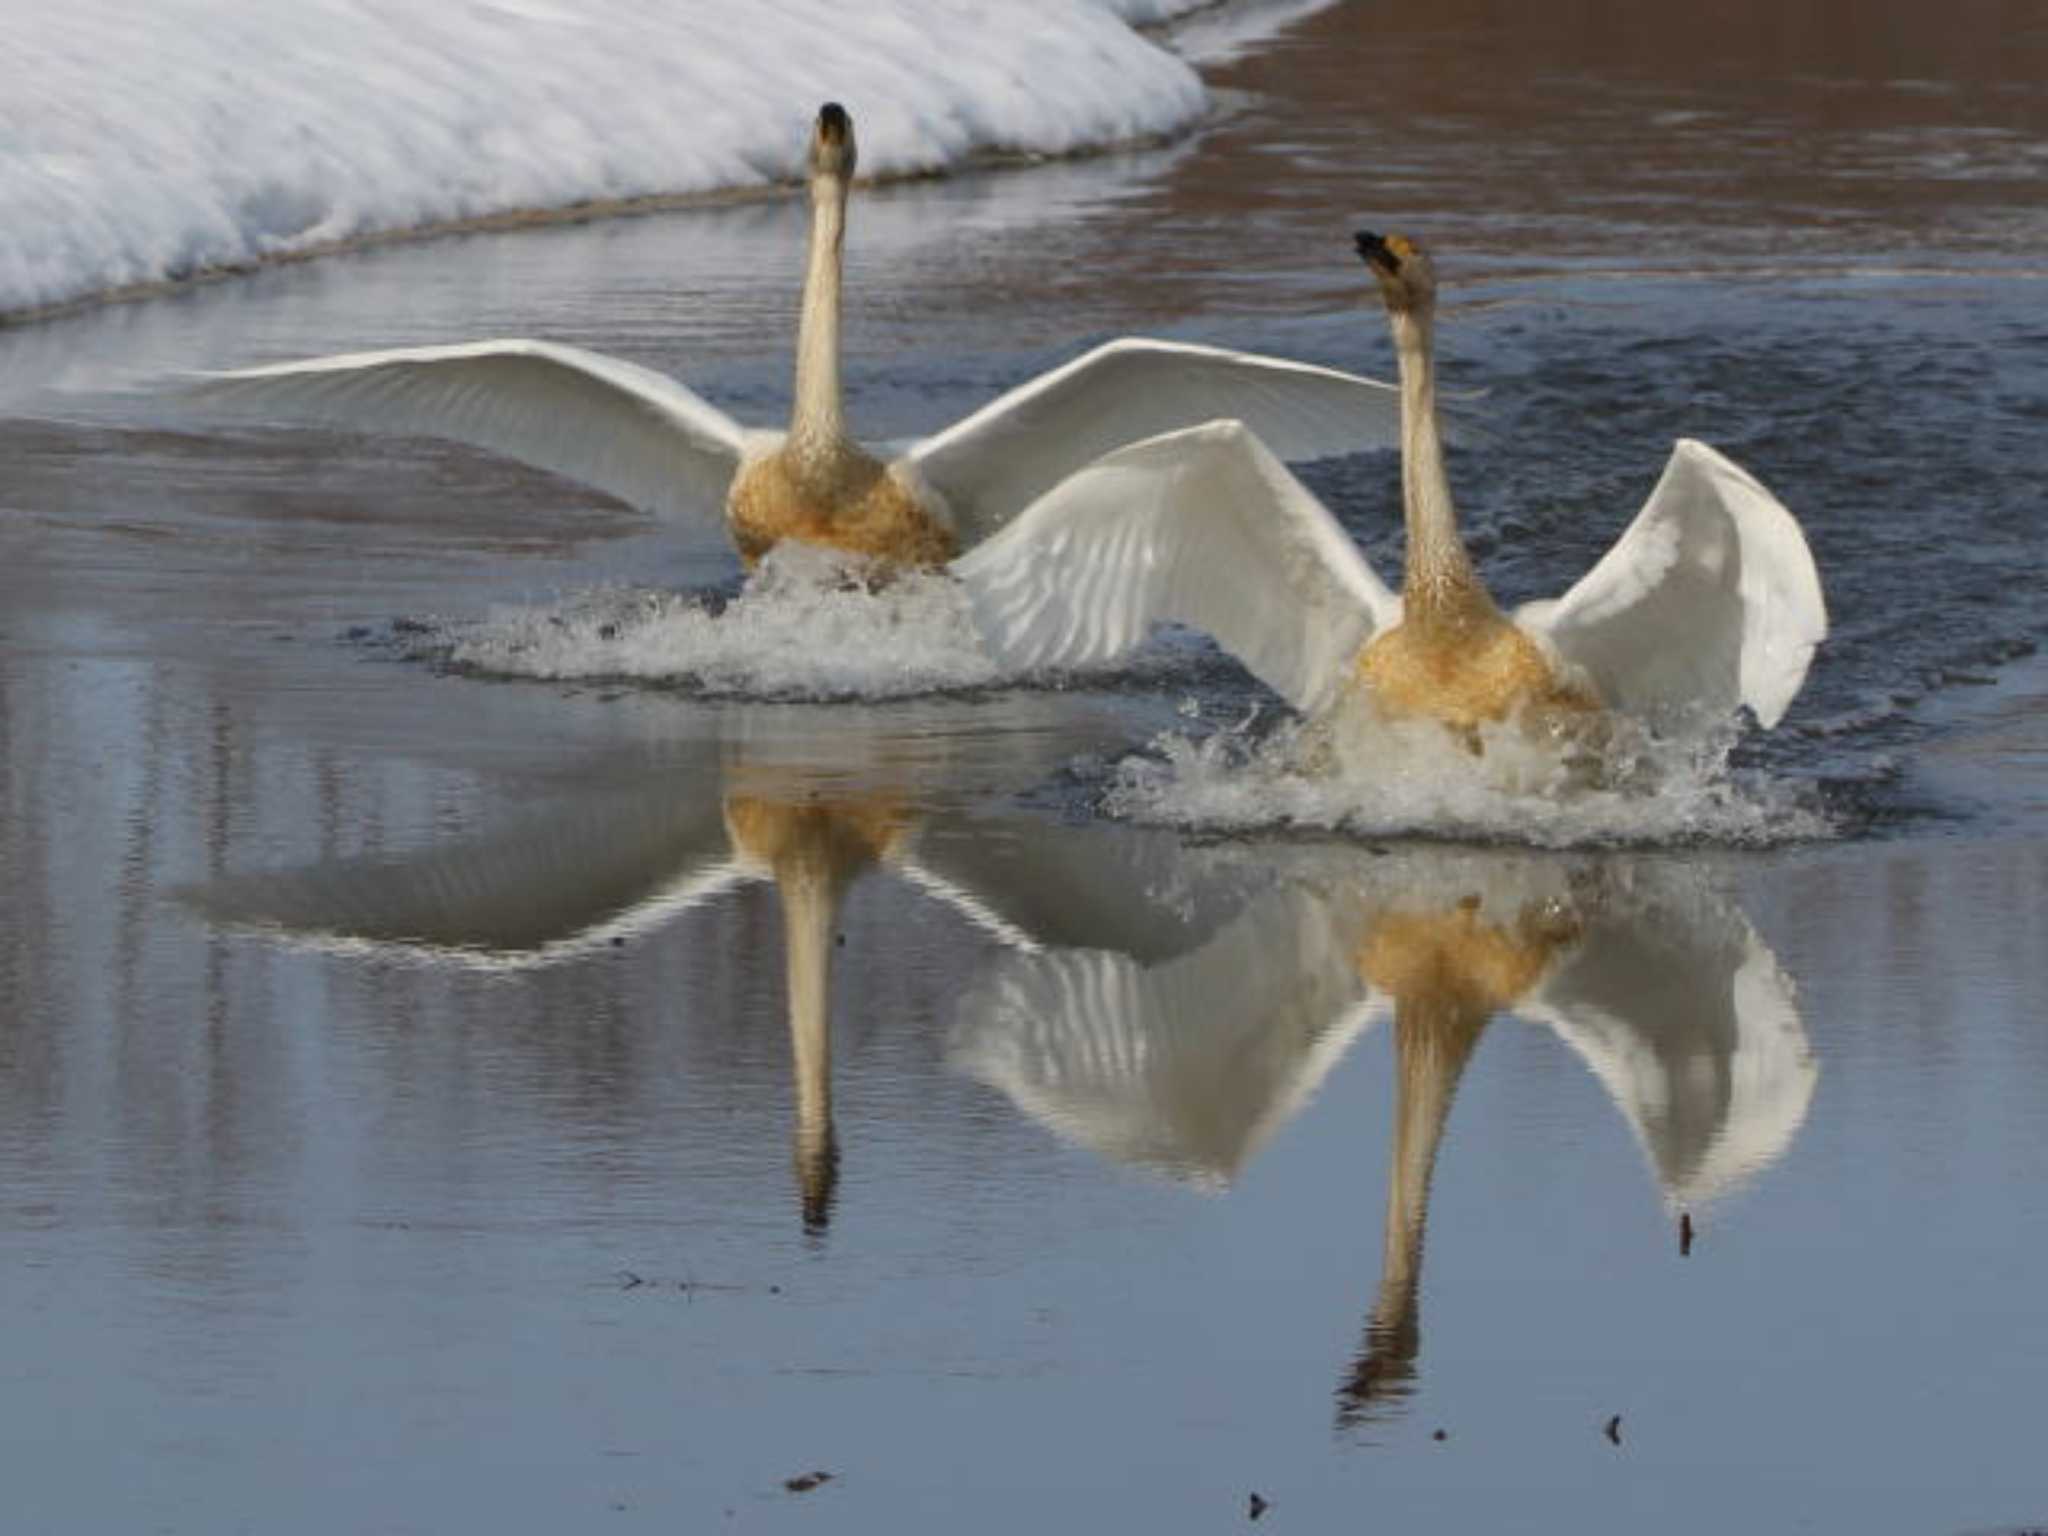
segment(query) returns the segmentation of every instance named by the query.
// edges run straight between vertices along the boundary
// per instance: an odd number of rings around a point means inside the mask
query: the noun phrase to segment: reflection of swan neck
[[[886,797],[843,803],[789,800],[779,793],[728,792],[724,814],[734,847],[773,874],[783,915],[787,1002],[796,1093],[795,1162],[806,1229],[821,1232],[828,1221],[839,1169],[832,1114],[830,1023],[831,970],[842,898],[861,872],[897,846],[904,833],[904,814]]]
[[[788,442],[793,462],[800,477],[830,478],[849,445],[841,406],[840,353],[841,273],[848,186],[845,176],[822,173],[813,176],[810,187],[812,214],[808,264],[804,284],[796,354],[793,408]]]
[[[1395,1125],[1385,1212],[1382,1273],[1366,1332],[1366,1344],[1343,1391],[1342,1418],[1352,1421],[1367,1415],[1373,1402],[1407,1396],[1420,1346],[1418,1298],[1432,1172],[1458,1083],[1492,1012],[1489,1002],[1449,989],[1441,994],[1399,1000],[1395,1012],[1396,1088]]]
[[[1469,897],[1443,912],[1389,913],[1371,926],[1356,956],[1361,975],[1396,999],[1394,1025],[1396,1100],[1384,1225],[1382,1272],[1362,1351],[1340,1393],[1339,1422],[1353,1423],[1370,1416],[1374,1402],[1405,1397],[1415,1376],[1420,1340],[1418,1297],[1433,1168],[1459,1081],[1490,1018],[1538,985],[1562,949],[1578,940],[1579,924],[1569,916],[1527,904],[1507,923],[1487,920],[1477,898]]]
[[[1394,1137],[1386,1208],[1383,1268],[1375,1322],[1393,1307],[1412,1311],[1420,1270],[1430,1184],[1437,1153],[1458,1083],[1492,1011],[1487,1005],[1455,997],[1405,1000],[1397,1004],[1395,1022],[1397,1096]]]
[[[1452,616],[1476,602],[1492,608],[1459,535],[1444,463],[1436,403],[1433,310],[1425,304],[1389,314],[1397,354],[1402,400],[1402,467],[1406,546],[1404,593],[1406,617],[1411,621]]]
[[[794,1157],[806,1229],[822,1230],[828,1221],[837,1172],[838,1157],[832,1117],[830,1022],[831,965],[840,903],[849,875],[833,861],[792,857],[778,862],[775,873],[785,927],[786,989],[796,1095]]]

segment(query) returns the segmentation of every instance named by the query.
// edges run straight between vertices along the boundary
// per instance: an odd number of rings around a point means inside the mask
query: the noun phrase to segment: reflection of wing
[[[1376,1011],[1352,966],[1346,933],[1322,899],[1302,890],[1263,898],[1197,952],[1149,969],[1120,954],[1086,950],[1004,955],[965,999],[947,1050],[952,1065],[1007,1094],[1021,1108],[1058,1132],[1107,1156],[1206,1181],[1227,1181],[1271,1134],[1298,1110]]]
[[[328,946],[395,948],[425,958],[494,969],[535,967],[593,952],[628,936],[653,930],[677,913],[761,873],[732,856],[720,805],[698,794],[645,794],[599,809],[572,810],[477,843],[398,857],[339,860],[286,871],[232,877],[184,893],[198,912],[219,925],[277,932]]]
[[[1073,828],[1035,819],[994,822],[937,817],[919,828],[910,852],[896,861],[897,872],[1005,943],[1021,948],[1049,947],[1112,950],[1145,964],[1194,949],[1240,909],[1252,884],[1245,879],[1191,880],[1195,863],[1176,835],[1103,826]]]
[[[1201,345],[1124,337],[1031,380],[912,449],[910,459],[953,508],[965,543],[971,546],[995,533],[1034,499],[1094,459],[1126,444],[1221,417],[1241,419],[1285,460],[1312,459],[1395,445],[1399,438],[1399,393],[1392,385],[1324,367]]]
[[[644,511],[670,517],[718,515],[742,449],[744,432],[732,419],[675,381],[644,367],[572,346],[531,340],[499,340],[340,355],[205,376],[185,386],[187,395],[200,401],[286,418],[443,437],[479,446],[597,487]]]
[[[1802,684],[1815,648],[1827,632],[1826,612],[1812,557],[1797,521],[1759,482],[1716,451],[1694,440],[1680,440],[1648,502],[1611,550],[1561,599],[1524,605],[1515,618],[1548,638],[1565,659],[1586,670],[1610,706],[1652,719],[1665,711],[1702,709],[1719,716],[1746,704],[1766,728],[1778,722]]]
[[[1682,872],[1638,868],[1636,890],[1613,898],[1592,916],[1576,953],[1517,1012],[1549,1025],[1579,1053],[1627,1117],[1673,1203],[1697,1207],[1782,1156],[1804,1118],[1818,1070],[1794,1002],[1792,984],[1746,920],[1702,884],[1687,883]]]
[[[1374,573],[1338,522],[1259,440],[1236,421],[1219,421],[1135,443],[1097,460],[1041,497],[1000,535],[953,563],[991,652],[1010,667],[1089,664],[1112,659],[1138,646],[1160,622],[1178,621],[1209,633],[1259,678],[1307,713],[1329,704],[1358,650],[1376,631],[1398,621],[1399,601]]]

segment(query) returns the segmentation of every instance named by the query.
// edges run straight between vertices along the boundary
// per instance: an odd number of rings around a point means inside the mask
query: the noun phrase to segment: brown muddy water
[[[111,388],[173,368],[507,333],[547,334],[671,369],[748,420],[785,406],[799,210],[732,208],[369,251],[0,334],[0,1311],[0,1458],[12,1528],[40,1531],[1143,1528],[1981,1532],[2048,1522],[2039,1425],[2048,1382],[2048,735],[2041,446],[2048,419],[2048,17],[2028,3],[1640,6],[1437,3],[1340,5],[1213,72],[1225,112],[1194,141],[1146,154],[874,191],[853,217],[849,408],[875,437],[929,430],[1093,339],[1142,330],[1384,371],[1391,363],[1347,247],[1354,223],[1421,235],[1447,269],[1446,373],[1474,389],[1487,431],[1451,464],[1477,552],[1506,599],[1558,590],[1611,539],[1681,432],[1715,441],[1773,485],[1809,528],[1836,628],[1787,724],[1736,754],[1742,784],[1804,818],[1737,842],[1676,821],[1662,846],[1554,851],[1445,843],[1424,824],[1317,831],[1133,825],[1104,809],[1136,749],[1250,714],[1258,687],[1202,646],[1068,690],[899,687],[937,644],[746,596],[719,538],[640,519],[566,484],[447,446],[207,424]],[[708,592],[668,671],[625,676],[582,614],[640,608]],[[1310,474],[1385,571],[1397,568],[1390,462],[1365,455]],[[871,686],[850,686],[815,653],[870,647]]]

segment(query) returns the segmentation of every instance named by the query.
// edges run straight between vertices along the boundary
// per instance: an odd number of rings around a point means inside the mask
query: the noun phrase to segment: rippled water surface
[[[1258,779],[1277,708],[1232,662],[1181,638],[1105,675],[1011,687],[974,654],[944,585],[845,592],[784,564],[748,588],[713,532],[647,524],[581,489],[450,446],[204,424],[110,389],[163,371],[383,343],[542,333],[672,369],[748,420],[784,410],[800,211],[766,205],[383,249],[0,334],[0,1305],[15,1324],[0,1375],[0,1472],[23,1530],[841,1529],[1274,1528],[1984,1531],[2048,1521],[2038,1407],[2048,1383],[2048,727],[2040,441],[2048,421],[2047,26],[2024,4],[1721,6],[1714,20],[1441,1],[1325,10],[1212,74],[1227,110],[1197,141],[1139,155],[872,191],[853,216],[849,409],[876,438],[929,430],[1095,339],[1135,329],[1390,370],[1347,238],[1354,223],[1410,230],[1439,253],[1447,382],[1485,391],[1449,467],[1482,569],[1506,601],[1560,591],[1608,545],[1682,433],[1716,443],[1772,485],[1808,528],[1834,629],[1793,712],[1624,824],[1567,825],[1546,807],[1446,827],[1444,774],[1378,782],[1370,816]],[[1368,454],[1306,471],[1385,574],[1398,570],[1393,462]]]

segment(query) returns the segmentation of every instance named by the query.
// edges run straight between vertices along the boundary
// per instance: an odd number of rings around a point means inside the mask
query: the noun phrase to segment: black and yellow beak
[[[1399,277],[1401,267],[1401,256],[1383,237],[1371,231],[1359,230],[1354,235],[1355,247],[1362,260],[1379,275],[1390,278]]]

